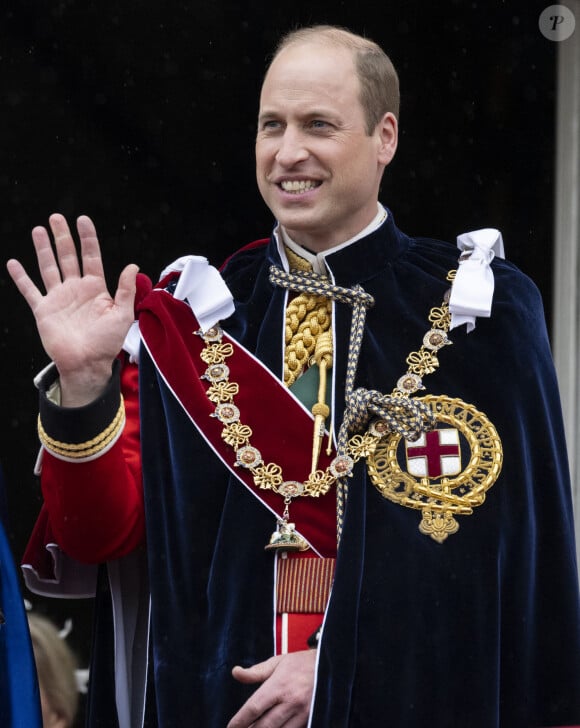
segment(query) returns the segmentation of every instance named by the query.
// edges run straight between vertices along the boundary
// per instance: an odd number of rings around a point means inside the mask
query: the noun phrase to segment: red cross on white
[[[453,476],[461,472],[461,463],[459,433],[457,429],[451,428],[444,428],[423,433],[417,441],[413,442],[406,441],[407,467],[409,473],[415,477],[424,478],[437,478]]]

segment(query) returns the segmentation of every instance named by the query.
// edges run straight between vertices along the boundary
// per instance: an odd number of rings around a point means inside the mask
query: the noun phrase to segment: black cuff
[[[80,407],[62,407],[55,404],[47,398],[47,392],[59,377],[57,367],[51,367],[42,378],[39,384],[39,413],[43,429],[49,437],[55,440],[72,444],[83,443],[95,437],[109,426],[116,416],[119,409],[121,399],[120,384],[120,361],[116,359],[112,368],[112,375],[104,392],[95,401]]]

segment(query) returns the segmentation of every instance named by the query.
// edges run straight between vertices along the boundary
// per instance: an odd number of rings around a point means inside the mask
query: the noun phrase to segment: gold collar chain
[[[282,548],[286,550],[302,550],[309,547],[294,532],[294,525],[289,523],[289,507],[293,498],[302,496],[319,497],[327,493],[335,481],[351,477],[355,463],[372,453],[380,439],[392,431],[392,425],[385,419],[373,418],[365,434],[356,434],[349,438],[345,453],[337,455],[326,469],[314,469],[304,481],[285,480],[280,466],[273,462],[265,462],[260,450],[251,444],[253,430],[243,423],[241,413],[234,400],[239,391],[239,384],[230,380],[230,370],[225,361],[234,354],[233,343],[223,341],[223,332],[220,326],[216,325],[204,333],[200,330],[196,332],[206,343],[199,357],[208,365],[202,377],[210,383],[205,395],[216,406],[211,416],[216,418],[224,425],[220,437],[234,450],[236,457],[235,466],[250,470],[256,487],[271,490],[284,498],[284,514],[267,548]],[[435,371],[439,367],[438,352],[443,346],[453,343],[447,337],[451,321],[448,303],[450,290],[447,292],[441,306],[432,308],[428,317],[431,327],[424,336],[421,348],[409,354],[406,360],[409,369],[398,380],[391,396],[397,401],[409,399],[411,395],[423,388],[422,377]],[[446,279],[452,283],[456,271],[449,271]],[[395,404],[395,410],[402,408]]]

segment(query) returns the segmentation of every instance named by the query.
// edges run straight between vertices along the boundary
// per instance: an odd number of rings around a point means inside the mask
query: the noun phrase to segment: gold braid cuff
[[[92,458],[109,448],[120,435],[125,423],[125,411],[123,398],[121,395],[119,408],[112,422],[100,433],[90,440],[79,443],[69,443],[56,440],[48,435],[43,426],[39,414],[38,421],[38,433],[41,444],[50,452],[60,459],[71,460],[80,460]]]

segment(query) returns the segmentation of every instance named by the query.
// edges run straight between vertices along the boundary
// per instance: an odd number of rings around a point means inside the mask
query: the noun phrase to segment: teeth
[[[287,192],[300,193],[314,188],[318,186],[318,182],[311,180],[287,180],[281,182],[281,186],[283,190]]]

